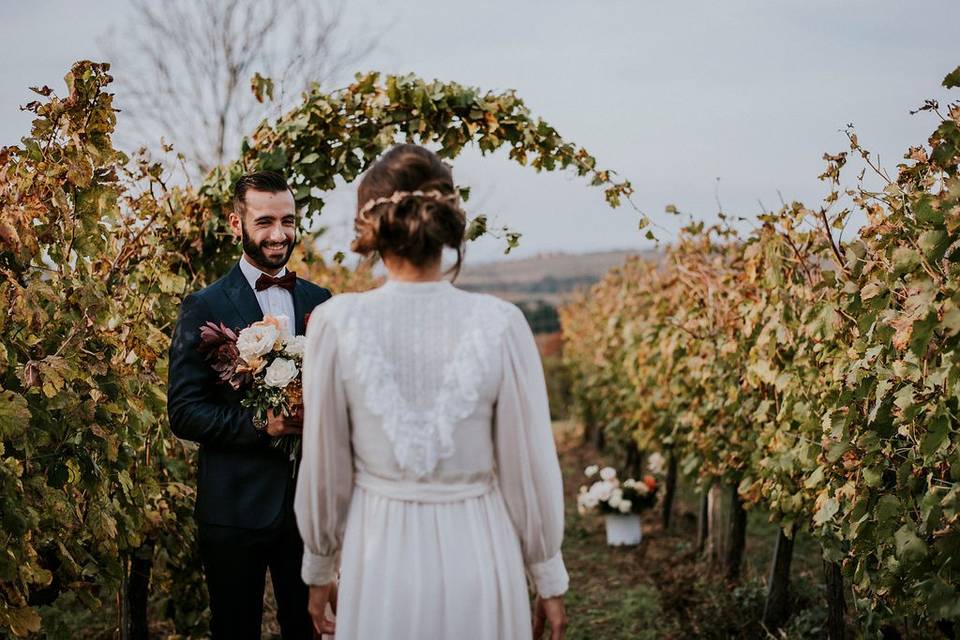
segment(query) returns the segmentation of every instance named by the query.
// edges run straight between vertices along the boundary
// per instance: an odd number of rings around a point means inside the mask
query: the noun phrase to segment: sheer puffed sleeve
[[[511,518],[520,537],[525,563],[539,594],[543,597],[561,596],[567,589],[569,580],[560,551],[564,526],[564,503],[562,479],[552,431],[543,369],[532,333],[522,313],[515,307],[511,307],[510,319],[502,345],[503,374],[496,406],[494,431],[498,478]]]
[[[304,403],[304,420],[302,442],[302,456],[296,490],[294,507],[297,523],[304,545],[304,552],[301,575],[307,585],[320,585],[335,581],[347,514],[353,490],[353,468],[347,403],[338,356],[336,329],[326,313],[336,301],[331,301],[317,309],[310,320],[306,333],[303,375]]]

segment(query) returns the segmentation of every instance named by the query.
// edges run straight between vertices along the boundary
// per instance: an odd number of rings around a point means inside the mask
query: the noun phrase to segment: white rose
[[[621,513],[626,514],[630,513],[631,508],[632,504],[631,500],[627,499],[623,499],[619,504],[619,509]]]
[[[637,482],[634,487],[637,492],[642,496],[649,494],[649,487],[643,482]]]
[[[648,457],[648,469],[655,475],[661,475],[664,469],[665,461],[663,456],[659,453],[656,452]]]
[[[275,326],[269,325],[262,325],[248,327],[239,333],[236,345],[240,355],[244,360],[249,361],[269,353],[273,348],[278,336],[278,332]]]
[[[606,481],[612,481],[616,477],[617,473],[615,469],[611,467],[605,467],[599,471],[601,478]]]
[[[593,495],[588,493],[584,495],[583,499],[583,503],[586,508],[589,509],[595,508],[599,503],[599,500]]]
[[[296,378],[299,372],[295,363],[291,360],[283,358],[276,358],[266,370],[264,381],[266,385],[278,388],[283,388]]]
[[[286,341],[284,349],[285,353],[292,356],[303,356],[305,349],[305,336],[290,336]]]
[[[587,477],[591,477],[595,475],[599,470],[598,465],[591,465],[585,468],[585,474]]]
[[[636,484],[636,480],[631,478],[623,482],[623,487],[626,488],[630,488],[634,487],[637,483]]]
[[[613,508],[618,508],[623,499],[623,493],[621,489],[614,489],[611,493],[610,497],[608,501],[609,506]]]
[[[599,500],[604,501],[608,500],[615,487],[610,483],[605,481],[601,481],[594,484],[591,488],[591,493]]]
[[[582,494],[578,496],[577,503],[578,512],[582,515],[585,514],[588,509],[586,503],[586,499],[588,494],[584,493],[580,493]]]

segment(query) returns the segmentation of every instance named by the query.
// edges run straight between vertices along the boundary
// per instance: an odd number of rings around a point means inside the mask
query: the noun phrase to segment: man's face
[[[243,249],[248,258],[264,271],[275,273],[285,265],[291,256],[296,240],[296,230],[297,224],[294,198],[289,191],[273,193],[250,189],[245,193],[245,206],[242,213],[235,212],[231,214],[230,221],[234,234],[241,237]]]

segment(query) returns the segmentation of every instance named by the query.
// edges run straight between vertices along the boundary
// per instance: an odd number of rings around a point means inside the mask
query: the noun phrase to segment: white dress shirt
[[[265,316],[269,315],[278,316],[282,315],[288,317],[288,327],[293,334],[296,328],[296,323],[294,303],[292,293],[280,286],[272,286],[262,291],[256,291],[256,283],[260,276],[265,273],[247,261],[245,257],[241,257],[239,264],[240,268],[254,292],[262,312]],[[283,277],[287,271],[285,267],[273,277]]]

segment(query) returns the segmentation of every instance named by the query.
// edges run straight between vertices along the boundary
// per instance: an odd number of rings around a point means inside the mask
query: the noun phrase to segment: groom
[[[278,607],[277,615],[284,639],[313,638],[311,619],[307,611],[308,589],[300,577],[302,546],[292,509],[295,481],[289,456],[269,444],[273,438],[302,432],[302,416],[283,417],[270,414],[264,421],[239,404],[243,394],[217,382],[216,374],[197,349],[202,325],[209,321],[238,330],[262,319],[265,314],[288,316],[297,335],[305,334],[305,317],[316,306],[332,296],[329,291],[300,278],[284,269],[296,242],[297,219],[295,201],[283,175],[262,170],[242,177],[234,185],[233,211],[228,218],[234,234],[242,240],[243,256],[228,274],[211,285],[184,298],[169,352],[168,411],[171,430],[179,437],[200,443],[196,509],[199,549],[210,597],[212,638],[236,640],[260,637],[266,568],[269,568]]]

